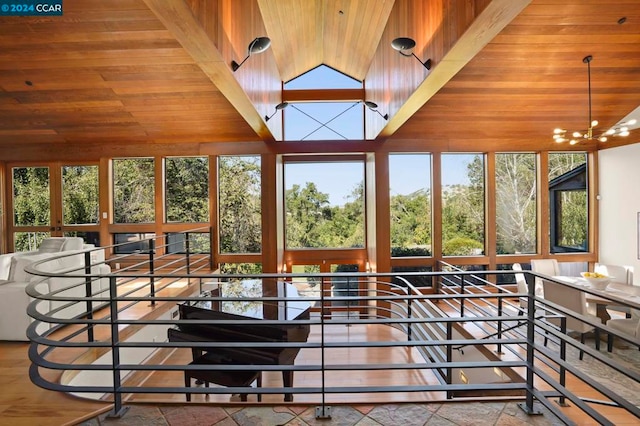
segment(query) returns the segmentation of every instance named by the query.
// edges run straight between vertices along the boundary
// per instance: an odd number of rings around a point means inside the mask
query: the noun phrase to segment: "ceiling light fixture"
[[[248,51],[247,55],[239,64],[235,61],[231,61],[231,67],[234,72],[241,67],[248,58],[253,54],[261,53],[266,50],[270,47],[271,40],[267,37],[256,37],[248,46]]]
[[[588,126],[586,130],[572,132],[571,137],[567,136],[567,129],[557,128],[553,130],[553,138],[555,142],[560,143],[568,141],[572,145],[578,144],[580,140],[596,140],[600,142],[606,142],[609,136],[620,136],[624,137],[629,135],[629,125],[635,124],[636,120],[631,120],[627,122],[614,126],[599,136],[595,137],[593,132],[595,127],[598,125],[598,121],[592,119],[591,82],[590,64],[593,58],[589,55],[583,58],[583,62],[587,64],[588,80]]]
[[[371,101],[364,101],[363,103],[371,110],[377,112],[384,120],[388,120],[389,116],[388,114],[384,114],[384,115],[377,109],[378,107],[379,106],[375,103]]]
[[[284,109],[289,106],[288,102],[281,102],[281,103],[275,106],[275,110],[272,115],[269,116],[265,115],[265,121],[268,121],[279,111]]]
[[[425,61],[424,62],[417,57],[413,51],[409,53],[404,53],[409,51],[415,47],[416,43],[413,39],[405,37],[401,37],[394,39],[391,43],[392,48],[398,51],[402,55],[407,57],[412,56],[416,58],[427,70],[430,70],[432,66],[432,61],[430,58]]]

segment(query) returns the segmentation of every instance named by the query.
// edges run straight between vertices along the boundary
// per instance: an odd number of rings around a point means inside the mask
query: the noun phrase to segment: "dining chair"
[[[611,277],[614,282],[624,283],[629,285],[633,285],[633,267],[629,266],[615,265],[596,263],[594,267],[594,271]]]
[[[629,285],[633,285],[633,267],[629,266],[615,265],[596,263],[594,267],[594,272],[596,272],[612,277],[612,281]],[[611,305],[606,308],[616,311],[625,313],[626,318],[631,318],[631,311],[629,307],[615,305]]]
[[[538,273],[550,276],[560,276],[560,271],[558,263],[556,259],[531,259],[531,267],[532,271]],[[535,291],[538,296],[544,297],[544,289],[543,284],[541,278],[536,277],[535,282]]]
[[[524,274],[520,272],[514,274],[517,286],[517,293],[528,293],[528,285],[525,278]],[[528,297],[519,297],[519,304],[520,308],[518,311],[518,315],[523,315],[527,309],[528,305]],[[514,263],[511,268],[515,271],[522,271],[523,269],[519,263]]]
[[[589,313],[587,305],[585,293],[575,288],[547,280],[542,280],[543,284],[545,300],[552,302],[568,310],[584,316],[597,323],[601,322],[600,318]],[[598,351],[600,347],[600,337],[599,328],[574,317],[566,316],[566,329],[579,333],[580,337],[580,342],[584,345],[587,333],[594,331],[595,336],[595,346]],[[549,318],[550,323],[560,326],[560,318]],[[583,360],[583,351],[580,349],[579,360]],[[547,342],[547,337],[545,337],[545,347]]]
[[[636,343],[638,343],[640,348],[640,311],[634,309],[630,309],[630,318],[611,319],[607,321],[606,325],[625,335],[635,338]],[[607,348],[608,352],[612,352],[615,335],[609,333],[607,341]]]

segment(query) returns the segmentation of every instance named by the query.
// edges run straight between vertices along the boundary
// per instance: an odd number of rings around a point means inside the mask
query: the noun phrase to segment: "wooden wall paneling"
[[[497,243],[497,216],[496,193],[496,156],[494,152],[484,154],[485,168],[485,231],[486,238],[485,245],[485,254],[488,258],[489,262],[488,269],[496,269]]]
[[[109,231],[110,225],[113,221],[113,186],[111,185],[113,173],[112,162],[110,158],[102,157],[99,163],[99,203],[100,209],[99,213],[100,233],[100,242],[102,246],[107,246],[113,244],[113,240]],[[104,254],[108,259],[113,253],[111,249],[110,252]]]
[[[221,16],[218,45],[226,62],[230,67],[231,59],[239,63],[247,56],[249,44],[257,37],[267,36],[267,31],[265,27],[259,5],[256,0],[235,1],[231,0],[220,0],[222,8],[219,14]],[[233,74],[259,114],[264,126],[264,116],[270,114],[276,105],[280,103],[282,98],[281,89],[281,78],[276,64],[272,41],[272,46],[267,50],[259,54],[254,54]],[[282,140],[282,124],[275,121],[268,126],[276,140]]]
[[[277,242],[279,237],[278,225],[278,221],[284,219],[282,206],[279,205],[279,199],[278,194],[283,190],[276,185],[279,181],[275,177],[280,174],[276,169],[277,165],[275,154],[263,154],[261,157],[261,199],[262,221],[262,267],[264,273],[276,273],[280,272],[280,268]]]
[[[538,248],[537,253],[541,254],[544,259],[550,255],[550,236],[549,205],[550,201],[549,196],[549,178],[548,174],[549,164],[549,152],[542,152],[538,157],[538,185],[537,192],[538,196],[537,211],[538,241]]]
[[[263,18],[266,29],[272,40],[272,48],[279,70],[282,81],[286,82],[314,68],[322,63],[323,51],[323,0],[280,0],[275,2],[268,0],[257,0]]]
[[[323,63],[333,68],[341,71],[360,81],[364,80],[373,56],[379,43],[387,21],[395,2],[391,1],[380,2],[365,0],[354,0],[347,2],[340,0],[324,0],[323,30],[322,34],[323,48]]]
[[[189,7],[183,3],[169,3],[158,0],[145,0],[146,4],[151,8],[162,21],[213,83],[230,102],[259,137],[264,140],[274,140],[265,124],[262,115],[258,113],[250,97],[246,93],[242,84],[238,81],[209,36],[202,28]],[[248,67],[239,68],[245,72],[257,66],[261,63],[253,60],[264,55],[268,56],[268,51],[254,57]]]
[[[6,210],[7,202],[6,198],[8,193],[6,174],[7,173],[6,164],[4,161],[0,161],[0,255],[8,252],[7,240],[6,232],[7,226],[6,222],[8,219],[9,215]]]
[[[389,213],[390,209],[389,192],[389,177],[388,154],[375,153],[377,154],[367,154],[365,167],[366,179],[366,201],[367,247],[368,253],[367,258],[370,263],[371,270],[376,272],[391,271],[390,256],[391,250]]]
[[[432,256],[436,259],[442,259],[442,181],[441,177],[442,173],[442,163],[440,154],[434,154],[432,157],[432,207],[433,211],[432,216]],[[434,264],[434,271],[440,270],[439,266]]]
[[[432,57],[434,65],[432,69],[424,80],[418,80],[419,86],[410,87],[416,84],[406,66],[394,67],[392,72],[404,75],[404,82],[412,82],[412,85],[400,84],[402,97],[390,106],[391,118],[380,134],[381,137],[388,137],[399,129],[403,125],[455,75],[501,30],[526,7],[530,0],[509,1],[505,0],[494,0],[487,6],[469,26],[461,37],[456,40],[450,40],[442,34],[443,28],[431,28],[431,39],[416,39],[416,48],[417,56],[423,60],[418,53],[425,53],[425,46],[429,43],[443,46],[444,57]],[[466,16],[463,7],[454,9],[456,16]],[[387,40],[383,35],[383,43],[391,40],[397,36],[386,32]],[[444,7],[440,4],[440,9],[435,10],[431,9],[428,16],[433,16]],[[413,19],[418,19],[414,13]]]
[[[220,235],[219,231],[218,208],[219,210],[218,201],[219,196],[218,183],[218,156],[214,155],[209,155],[209,220],[211,227],[210,243],[211,255],[211,269],[217,269],[219,266],[219,258],[218,254],[220,249],[219,244]]]
[[[588,225],[588,237],[589,253],[594,253],[597,255],[599,252],[599,203],[600,197],[599,193],[598,178],[599,174],[598,165],[598,152],[596,151],[588,154],[587,166],[588,204],[588,216],[589,220]],[[596,261],[600,256],[596,256],[594,260]]]
[[[155,182],[154,201],[155,206],[154,211],[155,215],[154,219],[155,227],[154,234],[158,237],[164,235],[165,213],[166,208],[164,192],[165,187],[164,178],[164,158],[161,156],[153,156],[154,164],[154,178]],[[158,247],[157,251],[160,255],[165,254],[166,247]],[[166,244],[166,239],[164,240],[159,240],[160,244]]]

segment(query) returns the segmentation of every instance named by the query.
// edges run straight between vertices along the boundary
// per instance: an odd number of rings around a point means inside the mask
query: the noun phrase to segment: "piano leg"
[[[203,350],[199,348],[192,348],[192,360],[194,361],[199,358],[203,354]],[[197,385],[201,385],[204,383],[206,383],[202,380],[198,379],[196,379],[195,384]],[[191,399],[187,399],[188,401]]]
[[[293,371],[282,371],[283,382],[283,386],[286,387],[292,387],[293,385]],[[285,402],[289,402],[293,401],[293,394],[291,393],[285,393],[284,396],[284,400]]]

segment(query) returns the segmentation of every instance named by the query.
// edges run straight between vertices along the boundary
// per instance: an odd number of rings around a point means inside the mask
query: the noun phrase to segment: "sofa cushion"
[[[84,245],[84,241],[83,238],[79,237],[65,237],[65,240],[62,246],[61,251],[77,250],[82,250]]]
[[[39,246],[37,250],[40,253],[55,253],[59,252],[63,250],[63,246],[65,243],[66,238],[60,237],[50,237],[44,239]]]
[[[48,237],[43,240],[39,246],[37,250],[38,253],[57,253],[62,251],[75,250],[80,250],[83,248],[84,242],[83,238],[79,237]]]
[[[17,255],[12,258],[11,263],[8,281],[25,282],[29,281],[32,277],[32,275],[27,273],[24,269],[29,265],[34,262],[56,256],[49,253],[39,253],[41,254],[29,255]],[[39,266],[39,270],[48,272],[52,272],[60,269],[61,267],[60,261],[57,259],[45,263]]]

